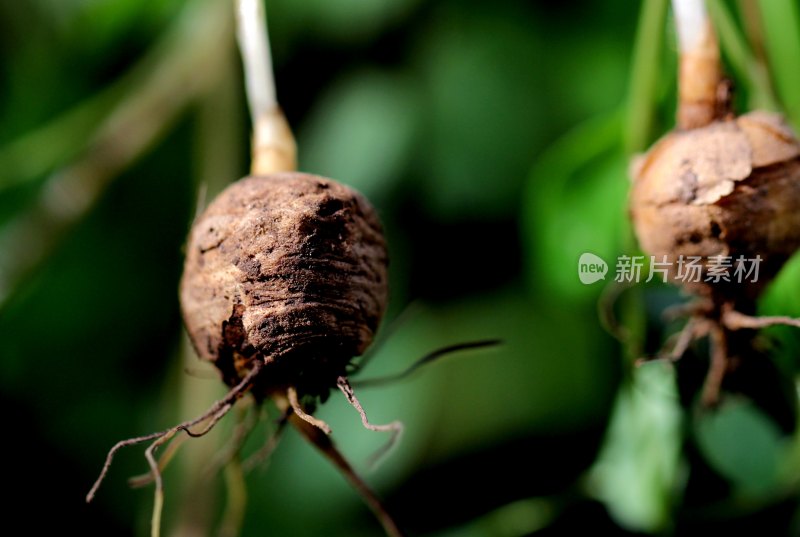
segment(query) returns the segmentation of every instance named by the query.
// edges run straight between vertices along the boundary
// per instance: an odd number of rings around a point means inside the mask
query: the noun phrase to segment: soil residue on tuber
[[[387,251],[380,224],[373,208],[359,193],[334,181],[310,174],[286,172],[267,176],[248,177],[228,187],[195,222],[188,243],[180,294],[185,326],[200,357],[215,363],[229,387],[237,384],[252,367],[253,360],[265,361],[264,373],[257,379],[254,394],[262,397],[294,386],[301,395],[324,396],[334,386],[351,359],[362,354],[372,341],[387,303]]]
[[[758,281],[748,285],[736,281],[728,282],[681,282],[694,293],[741,305],[754,299],[800,245],[800,143],[778,115],[757,111],[739,117],[722,119],[700,128],[669,133],[635,164],[631,201],[631,218],[642,249],[660,260],[666,255],[673,280],[677,281],[678,259],[699,256],[705,261],[715,256],[750,259],[761,258]]]

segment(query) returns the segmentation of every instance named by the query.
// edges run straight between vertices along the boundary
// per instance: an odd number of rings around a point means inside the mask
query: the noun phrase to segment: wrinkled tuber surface
[[[702,128],[671,132],[659,141],[634,167],[631,197],[631,213],[636,233],[643,250],[660,260],[666,254],[674,279],[678,256],[702,256],[705,265],[709,256],[761,257],[759,282],[745,286],[727,282],[708,284],[704,282],[689,284],[690,290],[702,294],[717,293],[735,299],[739,296],[750,299],[775,275],[783,264],[800,246],[800,143],[780,117],[769,113],[757,111],[739,117],[716,121]]]
[[[186,260],[179,293],[186,327],[199,356],[216,364],[228,386],[236,384],[252,366],[252,359],[265,359],[269,361],[257,380],[256,395],[293,385],[303,394],[325,395],[352,357],[359,355],[370,345],[387,303],[387,252],[380,224],[373,207],[357,192],[330,179],[302,173],[280,173],[267,176],[248,177],[231,185],[216,198],[194,224],[188,242]]]

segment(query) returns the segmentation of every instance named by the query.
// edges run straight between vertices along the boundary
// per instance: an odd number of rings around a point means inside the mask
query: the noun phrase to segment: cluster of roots
[[[736,360],[746,357],[747,353],[737,352],[750,349],[757,330],[772,326],[782,325],[800,328],[800,319],[782,316],[757,316],[744,313],[735,309],[733,303],[727,302],[717,303],[708,299],[700,299],[666,312],[670,319],[686,317],[687,321],[682,330],[672,337],[657,358],[675,362],[683,357],[694,341],[704,338],[708,338],[710,353],[710,365],[701,396],[702,405],[709,407],[714,406],[719,402],[724,377],[737,365]]]
[[[149,442],[144,454],[150,470],[148,474],[130,479],[132,487],[155,483],[155,498],[152,535],[158,536],[163,499],[163,487],[162,472],[171,459],[180,444],[175,436],[183,432],[189,437],[202,437],[212,430],[221,419],[228,414],[237,402],[250,393],[258,377],[265,371],[265,361],[257,360],[244,378],[200,416],[161,431],[120,441],[111,448],[99,476],[85,498],[90,503],[103,482],[117,452],[126,447]],[[250,470],[266,460],[277,445],[285,425],[291,423],[330,460],[335,464],[362,496],[384,525],[388,535],[401,535],[396,525],[386,512],[378,498],[356,473],[352,467],[340,453],[330,439],[331,429],[324,421],[314,417],[299,399],[295,388],[289,387],[284,397],[274,395],[273,400],[282,413],[273,434],[262,448],[248,458],[243,464],[244,470]],[[370,462],[374,464],[387,453],[398,440],[403,428],[402,423],[398,421],[383,425],[372,424],[368,419],[347,378],[342,376],[337,379],[337,385],[348,401],[359,412],[364,428],[375,431],[384,431],[392,433],[390,441],[380,450],[374,454]],[[251,420],[240,425],[228,446],[224,448],[211,466],[217,471],[239,455],[245,441],[256,424]],[[156,458],[156,451],[164,445],[168,445],[160,459]]]

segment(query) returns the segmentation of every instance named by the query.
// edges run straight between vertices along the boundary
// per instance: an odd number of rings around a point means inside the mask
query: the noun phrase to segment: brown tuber
[[[154,481],[156,486],[151,535],[159,537],[163,492],[161,471],[171,456],[167,452],[159,462],[154,452],[181,431],[190,436],[204,436],[246,393],[252,393],[258,403],[271,398],[283,414],[275,438],[286,423],[291,423],[338,468],[362,496],[390,536],[403,535],[381,503],[330,441],[331,428],[306,410],[303,400],[325,399],[332,388],[338,389],[359,413],[365,429],[393,433],[390,441],[372,460],[386,453],[403,431],[398,420],[381,426],[370,423],[346,376],[352,358],[363,354],[372,341],[387,304],[387,251],[380,223],[373,208],[359,193],[330,179],[303,173],[280,171],[244,178],[225,189],[192,225],[180,291],[181,304],[187,330],[199,356],[215,364],[231,390],[200,416],[160,432],[120,441],[109,452],[102,470],[86,499],[91,501],[107,473],[115,454],[124,447],[151,441],[145,453],[151,474],[133,481],[139,484]],[[235,442],[231,452],[237,456],[247,433]],[[276,442],[268,441],[264,453],[269,453]]]
[[[244,65],[246,86],[254,128],[252,174],[226,188],[193,223],[188,242],[183,275],[180,284],[180,303],[187,331],[199,357],[215,364],[230,391],[201,415],[165,430],[117,442],[109,451],[100,474],[85,499],[91,501],[105,477],[117,452],[127,446],[150,442],[145,452],[150,474],[132,480],[133,484],[156,483],[150,536],[159,537],[164,495],[162,473],[179,443],[170,443],[179,432],[194,437],[206,435],[246,394],[252,394],[258,406],[270,399],[282,414],[272,437],[252,458],[240,465],[237,460],[255,421],[242,419],[230,444],[214,466],[227,465],[238,484],[243,468],[270,455],[285,424],[291,424],[336,467],[364,499],[390,537],[403,535],[374,492],[355,471],[329,438],[331,427],[312,415],[316,401],[326,399],[331,389],[338,389],[358,412],[365,429],[393,433],[388,445],[375,456],[383,455],[398,440],[403,428],[399,421],[378,425],[370,423],[346,375],[364,367],[366,357],[350,368],[352,359],[363,354],[372,342],[387,305],[387,249],[376,212],[361,194],[332,180],[296,171],[296,144],[290,128],[276,100],[265,18],[260,0],[237,0],[237,35]],[[221,533],[235,533],[241,516],[232,517],[238,507]],[[169,443],[159,460],[155,451]]]
[[[703,281],[686,283],[692,292],[707,296],[718,295],[734,302],[745,302],[752,299],[775,275],[784,263],[800,246],[800,143],[780,117],[766,112],[756,111],[739,117],[722,119],[700,128],[671,132],[661,139],[635,165],[631,198],[631,216],[642,250],[660,260],[666,254],[673,280],[679,257],[701,256],[706,265],[711,256],[729,256],[734,260],[742,256],[746,259],[761,258],[758,281],[753,285],[722,281],[711,283]]]
[[[200,357],[216,364],[228,386],[235,386],[251,370],[255,359],[264,361],[264,370],[255,380],[254,392],[259,398],[294,387],[302,395],[324,396],[344,373],[349,361],[369,347],[387,303],[387,251],[376,212],[358,192],[326,178],[302,173],[285,172],[262,176],[249,177],[233,184],[217,197],[194,224],[188,242],[185,266],[180,288],[182,310],[187,330]]]
[[[783,317],[753,317],[756,298],[800,245],[800,142],[779,116],[758,110],[735,118],[726,111],[709,124],[667,134],[634,163],[630,208],[631,219],[641,248],[658,263],[667,263],[670,280],[700,299],[683,310],[691,317],[667,357],[672,360],[680,358],[694,340],[708,335],[710,341],[711,363],[702,396],[704,405],[716,405],[725,375],[737,361],[756,353],[748,331],[776,324],[800,326],[800,321]],[[734,277],[738,263],[757,265],[758,274],[753,273],[750,280]],[[702,273],[686,279],[685,262],[696,259]],[[726,276],[721,278],[711,276],[714,264],[725,269]]]
[[[677,128],[658,141],[644,156],[636,159],[632,168],[633,183],[630,198],[630,217],[641,247],[668,277],[698,299],[694,303],[675,309],[690,317],[666,357],[672,361],[682,357],[693,341],[708,336],[711,362],[701,398],[705,405],[717,404],[725,375],[745,359],[758,359],[759,352],[754,330],[776,324],[800,327],[800,320],[783,317],[754,317],[755,303],[758,296],[800,246],[800,142],[779,115],[757,110],[737,117],[731,111],[731,83],[721,77],[719,46],[703,0],[672,0],[680,48],[678,91]]]

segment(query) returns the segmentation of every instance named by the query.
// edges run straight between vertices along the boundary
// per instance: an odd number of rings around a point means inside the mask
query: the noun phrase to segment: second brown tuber
[[[775,324],[800,326],[800,320],[783,317],[755,317],[756,300],[800,246],[800,141],[779,115],[759,110],[737,116],[731,111],[732,84],[721,77],[719,46],[704,4],[701,0],[673,0],[680,52],[677,128],[656,142],[645,155],[634,160],[630,198],[630,217],[640,246],[668,279],[696,298],[694,302],[678,309],[690,318],[667,355],[670,360],[680,358],[695,340],[708,336],[710,351],[710,366],[701,398],[705,405],[717,404],[726,374],[742,360],[757,356],[754,329]]]
[[[708,336],[711,356],[709,369],[702,395],[704,406],[718,403],[725,376],[743,356],[754,355],[752,337],[745,332],[774,324],[800,325],[800,321],[783,317],[754,317],[756,299],[787,261],[800,247],[800,142],[781,117],[772,113],[757,111],[736,117],[727,110],[727,91],[718,91],[724,99],[712,103],[716,111],[710,123],[676,130],[665,135],[642,157],[637,158],[632,168],[633,182],[630,197],[630,217],[641,248],[662,268],[666,267],[667,277],[697,299],[682,309],[690,318],[666,356],[670,359],[679,359],[694,340]],[[689,278],[687,267],[694,262],[699,270]],[[719,85],[723,90],[728,87],[723,80]]]
[[[631,195],[631,218],[642,249],[659,260],[666,256],[673,280],[677,280],[678,261],[693,256],[701,257],[705,269],[700,282],[681,282],[694,293],[739,303],[752,301],[800,245],[800,143],[779,115],[757,111],[737,117],[723,118],[699,128],[671,132],[661,139],[635,165]],[[748,285],[735,281],[706,282],[709,259],[716,256],[730,257],[732,264],[738,259],[760,259],[758,280]]]

